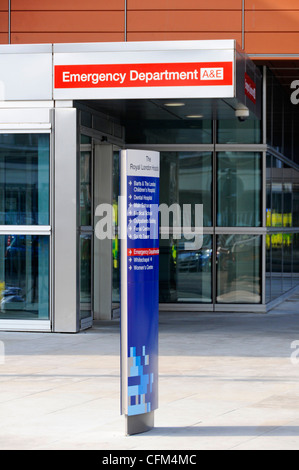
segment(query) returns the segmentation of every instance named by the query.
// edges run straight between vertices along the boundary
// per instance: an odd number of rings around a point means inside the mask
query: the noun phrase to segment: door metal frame
[[[40,133],[49,135],[49,225],[0,225],[0,235],[34,235],[47,236],[49,239],[49,315],[48,319],[42,320],[12,319],[0,319],[0,330],[21,331],[51,331],[51,327],[53,320],[53,304],[52,300],[53,286],[53,253],[52,246],[53,240],[52,236],[53,198],[53,135],[51,131],[51,123],[47,124],[40,124],[32,122],[28,124],[28,128],[24,129],[19,125],[15,123],[7,124],[7,129],[1,129],[0,134],[14,134],[18,133],[27,134],[35,134]],[[31,117],[34,119],[34,110]]]

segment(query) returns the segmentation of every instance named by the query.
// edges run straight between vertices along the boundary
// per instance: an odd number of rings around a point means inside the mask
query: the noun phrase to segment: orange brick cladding
[[[248,54],[299,54],[299,0],[245,0],[244,17],[242,10],[242,0],[127,0],[127,35],[125,39],[125,0],[11,0],[11,31],[10,40],[12,44],[29,43],[86,42],[130,41],[220,39],[236,39],[240,45],[244,44],[245,50]],[[0,0],[0,43],[8,44],[8,0]]]

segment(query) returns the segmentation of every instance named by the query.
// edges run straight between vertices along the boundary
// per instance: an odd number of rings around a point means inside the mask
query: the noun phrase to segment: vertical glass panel
[[[159,302],[164,303],[177,302],[178,297],[177,292],[177,240],[173,240],[172,235],[167,239],[160,239],[159,258]]]
[[[212,226],[212,155],[209,153],[204,154],[194,153],[181,153],[179,156],[179,201],[182,208],[184,204],[190,204],[192,208],[191,226],[195,226],[194,209],[196,204],[203,204],[203,226]]]
[[[288,95],[286,98],[285,96],[284,121],[284,155],[291,159],[293,158],[293,110],[294,106],[292,106]]]
[[[171,236],[168,240],[160,239],[160,275],[159,279],[160,293],[160,302],[181,302],[204,303],[211,303],[212,299],[212,237],[206,234],[203,239],[203,244],[201,248],[197,250],[185,250],[185,239],[174,240]]]
[[[295,227],[299,227],[299,172],[294,169],[293,172],[293,191],[292,195],[293,201],[293,210],[292,214],[293,226]]]
[[[261,237],[256,235],[221,235],[217,237],[217,303],[261,303],[261,284],[260,263]]]
[[[232,143],[233,144],[237,143],[248,144],[256,144],[261,142],[261,120],[253,119],[248,119],[244,121],[241,121],[236,118],[234,119],[226,119],[218,121],[217,130],[217,143],[224,144]]]
[[[81,116],[81,125],[86,127],[88,128],[92,128],[92,114],[88,112],[80,110]]]
[[[179,302],[195,302],[210,303],[212,300],[212,237],[205,234],[202,247],[198,250],[185,250],[184,245],[186,240],[184,238],[180,240],[177,246],[177,293]]]
[[[218,156],[217,181],[217,191],[218,197],[217,201],[218,209],[217,218],[218,226],[261,226],[261,154],[257,153],[233,152],[220,152]]]
[[[299,237],[299,233],[295,233],[294,235],[293,233],[293,261],[293,286],[295,286],[299,284]]]
[[[119,152],[115,151],[113,154],[113,206],[114,210],[113,212],[114,220],[113,218],[114,230],[115,236],[112,241],[112,248],[113,268],[112,291],[112,303],[120,303],[120,257],[118,231],[118,198],[120,194],[119,169]]]
[[[80,226],[92,226],[92,217],[91,213],[92,207],[91,193],[92,189],[92,159],[90,151],[82,151],[80,155]]]
[[[271,300],[271,267],[272,263],[271,254],[271,235],[267,233],[266,238],[266,277],[265,281],[266,293],[266,303],[270,302]]]
[[[0,318],[5,319],[42,320],[49,319],[49,237],[45,236],[13,235],[0,235]]]
[[[293,115],[293,130],[294,128],[293,137],[293,160],[298,166],[299,164],[299,150],[298,152],[299,146],[299,135],[298,131],[299,127],[299,114],[297,110],[298,106],[296,106],[296,110]]]
[[[271,279],[272,285],[272,299],[274,299],[282,294],[283,290],[282,289],[282,253],[283,233],[276,233],[271,235],[272,255],[272,281]]]
[[[283,227],[292,227],[292,196],[293,190],[292,173],[292,169],[288,165],[284,164],[283,173]]]
[[[283,275],[283,281],[282,288],[283,292],[286,292],[292,288],[292,263],[293,265],[292,256],[292,247],[293,241],[292,243],[293,234],[291,233],[283,233],[283,272],[282,277]]]
[[[92,240],[92,235],[82,234],[80,237],[80,317],[81,319],[89,317],[91,315],[92,295],[92,248],[91,244]]]
[[[0,134],[0,225],[49,225],[49,134]]]
[[[284,118],[284,111],[283,107],[284,103],[283,96],[283,91],[281,86],[279,82],[273,79],[273,91],[272,114],[272,145],[278,152],[283,153],[283,140]]]
[[[272,190],[271,192],[272,185],[271,187],[272,181],[272,156],[268,154],[267,153],[266,162],[266,225],[267,227],[271,227],[272,223]]]
[[[272,133],[273,111],[273,77],[270,71],[268,70],[267,69],[266,76],[266,104],[267,102],[266,111],[266,138],[267,144],[271,146],[273,138],[272,137]]]
[[[282,162],[278,159],[273,157],[272,180],[272,227],[283,227],[283,166]]]
[[[282,182],[274,181],[272,181],[272,227],[282,227],[283,225],[283,186]]]
[[[160,193],[160,204],[165,203],[169,207],[175,203],[179,204],[181,211],[183,215],[183,205],[189,204],[191,209],[191,226],[195,226],[195,204],[203,204],[203,226],[212,226],[212,152],[161,152]],[[161,224],[167,226],[162,219]],[[172,218],[169,223],[172,227]]]

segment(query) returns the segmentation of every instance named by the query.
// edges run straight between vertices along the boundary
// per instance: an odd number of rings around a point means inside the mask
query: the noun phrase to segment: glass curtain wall
[[[171,302],[212,303],[215,297],[216,303],[248,303],[252,304],[261,303],[261,259],[262,237],[254,233],[254,228],[261,228],[262,214],[261,208],[262,152],[219,152],[214,159],[214,152],[185,152],[161,152],[161,178],[160,203],[166,203],[170,208],[173,203],[178,203],[182,209],[188,203],[194,210],[195,204],[203,204],[203,220],[204,234],[202,247],[195,251],[186,250],[184,238],[177,240],[172,235],[165,241],[161,235],[160,244],[160,302]],[[248,227],[248,234],[241,235],[233,232],[239,227]],[[216,187],[216,210],[214,223],[213,198],[213,187]],[[226,227],[227,234],[217,235],[217,227]],[[216,284],[213,286],[213,269],[216,273]],[[195,228],[194,216],[190,227]],[[213,170],[214,164],[217,169],[214,174]],[[213,297],[213,287],[216,291]]]
[[[126,133],[120,137],[127,148],[149,148],[160,152],[160,204],[172,205],[179,204],[182,212],[185,205],[191,207],[189,226],[184,228],[184,236],[179,237],[171,230],[173,223],[171,210],[167,222],[161,220],[160,253],[160,303],[189,303],[216,306],[227,304],[237,305],[248,304],[255,306],[273,300],[299,283],[299,190],[298,151],[295,113],[290,108],[276,79],[267,70],[266,79],[266,107],[261,121],[252,117],[242,122],[235,118],[215,120],[195,115],[193,119],[160,119],[143,112],[140,119],[136,118],[137,112],[120,122]],[[186,250],[186,242],[196,226],[194,207],[201,204],[203,211],[203,236],[200,248]],[[113,246],[113,302],[119,301],[119,278],[118,241],[116,237]],[[117,153],[114,157],[114,199],[118,197],[118,158]],[[90,122],[82,121],[81,125],[90,126]],[[169,236],[163,237],[164,230],[169,231]],[[265,143],[269,151],[265,152]]]
[[[267,156],[267,194],[266,221],[267,225],[266,248],[266,297],[268,301],[273,300],[299,284],[298,242],[299,228],[298,214],[299,208],[299,171],[281,160],[281,159],[269,153]]]
[[[13,320],[49,320],[49,258],[50,236],[39,234],[42,228],[50,225],[49,196],[50,164],[50,134],[0,134],[0,299],[0,319]],[[8,224],[11,232],[7,235]],[[16,229],[14,233],[13,225]]]
[[[266,162],[266,225],[267,229],[266,242],[266,301],[274,300],[294,287],[299,285],[298,239],[299,233],[299,150],[298,130],[298,106],[291,104],[290,94],[285,91],[271,72],[267,69],[267,136],[268,152]]]

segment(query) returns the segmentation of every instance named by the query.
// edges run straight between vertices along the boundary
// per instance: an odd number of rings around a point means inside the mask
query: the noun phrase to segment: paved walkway
[[[130,437],[124,436],[124,419],[119,412],[119,322],[96,325],[93,329],[76,335],[0,332],[0,340],[5,349],[5,360],[0,366],[0,449],[45,449],[166,450],[237,449],[299,449],[299,355],[291,346],[293,342],[299,352],[299,296],[298,293],[268,314],[230,314],[160,313],[160,351],[159,408],[155,413],[155,428],[148,433]]]

